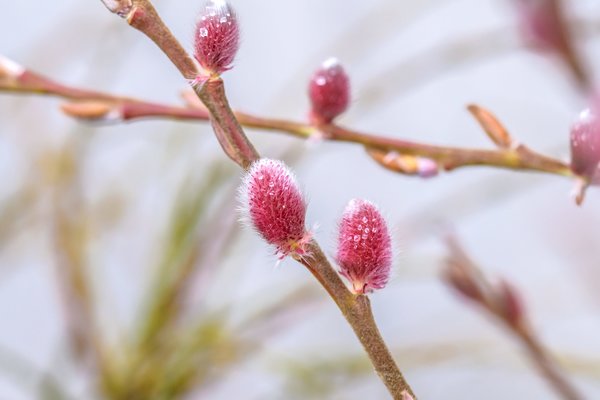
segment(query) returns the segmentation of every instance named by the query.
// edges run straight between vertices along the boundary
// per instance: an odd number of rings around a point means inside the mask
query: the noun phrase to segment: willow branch
[[[251,163],[260,157],[246,136],[238,121],[236,120],[225,95],[224,86],[220,77],[212,77],[203,85],[198,85],[194,83],[197,77],[203,75],[198,65],[186,51],[162,20],[150,0],[102,0],[109,10],[116,13],[127,21],[129,25],[140,31],[153,41],[159,48],[171,61],[181,74],[190,84],[199,98],[209,111],[211,120],[216,136],[227,155],[242,168],[247,169]]]
[[[413,394],[409,386],[398,369],[377,329],[366,297],[353,298],[316,243],[312,241],[311,246],[317,262],[305,264],[332,296],[368,353],[377,372],[395,399],[402,399],[407,392]],[[248,140],[228,103],[223,83],[220,78],[211,77],[201,88],[192,85],[198,97],[209,111],[211,120],[215,133],[227,155],[240,166],[246,170],[260,156]],[[194,79],[200,75],[195,64],[162,21],[149,0],[126,0],[119,3],[126,5],[125,9],[120,9],[119,4],[106,4],[110,10],[122,16],[125,11],[128,23],[151,38],[170,59],[186,79]]]
[[[509,282],[502,280],[495,282],[491,281],[471,258],[467,254],[456,239],[450,235],[448,242],[449,253],[444,270],[444,277],[448,284],[462,296],[471,301],[503,324],[511,335],[519,341],[527,351],[533,364],[561,398],[568,400],[580,400],[584,398],[571,383],[566,375],[536,336],[531,326],[524,304],[518,291]]]
[[[434,145],[410,141],[357,131],[334,124],[316,126],[308,123],[263,117],[236,111],[233,116],[244,127],[283,133],[303,139],[317,138],[324,140],[353,143],[364,146],[373,159],[387,169],[404,174],[418,174],[418,170],[411,163],[418,157],[433,160],[439,168],[448,171],[467,166],[485,166],[524,171],[534,171],[569,177],[574,177],[568,163],[536,152],[526,146],[515,142],[507,147],[497,140],[509,140],[490,136],[498,148],[494,149],[477,149]],[[124,121],[133,121],[144,118],[163,118],[193,121],[209,121],[210,112],[198,101],[194,102],[189,100],[187,106],[164,105],[133,98],[77,88],[58,83],[48,78],[25,69],[20,74],[2,75],[2,59],[0,59],[0,91],[54,96],[73,101],[61,106],[64,112],[78,119],[108,123],[116,123]],[[472,105],[468,108],[489,135],[490,117],[497,125],[501,124],[489,112],[478,106]]]
[[[369,357],[377,373],[394,399],[405,399],[406,393],[416,398],[411,388],[397,366],[378,329],[374,319],[368,297],[364,295],[355,295],[349,291],[322,251],[318,244],[313,240],[308,246],[307,252],[311,256],[296,259],[308,269],[327,291],[351,326]]]

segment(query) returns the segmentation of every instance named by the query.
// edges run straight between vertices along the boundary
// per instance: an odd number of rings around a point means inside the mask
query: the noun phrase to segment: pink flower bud
[[[229,4],[224,0],[212,0],[205,4],[204,9],[201,13],[197,22],[194,38],[194,55],[196,59],[205,70],[211,74],[219,74],[230,69],[239,48],[239,28],[236,14]]]
[[[553,0],[516,0],[520,19],[520,27],[523,35],[526,41],[533,46],[541,50],[546,50],[561,51],[564,44],[565,39],[559,12]]]
[[[275,246],[281,259],[290,254],[301,256],[305,254],[305,247],[311,238],[311,233],[306,230],[305,225],[306,203],[296,181],[294,176],[283,162],[269,159],[260,159],[252,165],[243,182],[240,192],[243,205],[254,228],[267,242]]]
[[[591,83],[590,75],[573,38],[564,8],[567,4],[558,0],[516,0],[519,11],[521,32],[526,42],[535,49],[556,54],[569,68],[579,84],[587,91]]]
[[[428,158],[418,157],[417,160],[417,175],[423,178],[428,178],[437,176],[439,172],[439,166],[437,162]]]
[[[574,173],[592,181],[597,174],[600,164],[600,119],[596,110],[592,109],[586,109],[580,114],[578,119],[571,128],[570,138],[571,150],[571,167]]]
[[[341,268],[340,273],[349,280],[355,293],[362,294],[371,292],[375,289],[381,289],[388,283],[392,262],[391,238],[385,221],[375,205],[365,200],[355,199],[349,202],[343,214],[339,227],[338,249],[336,259]]]
[[[338,60],[334,58],[330,58],[324,62],[320,68],[314,73],[310,81],[309,88],[309,95],[312,106],[311,116],[317,123],[329,123],[348,108],[350,97],[350,89],[349,78]]]

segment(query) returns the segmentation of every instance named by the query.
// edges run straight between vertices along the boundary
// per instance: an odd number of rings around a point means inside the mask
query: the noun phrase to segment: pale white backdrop
[[[253,131],[249,134],[263,155],[277,157],[285,145],[307,147],[295,170],[310,200],[308,223],[318,223],[317,239],[332,253],[336,220],[351,197],[365,197],[379,204],[394,226],[396,249],[395,275],[388,288],[372,296],[376,317],[405,374],[422,399],[554,399],[553,394],[530,366],[519,348],[496,324],[459,300],[439,281],[439,270],[445,251],[439,237],[439,225],[452,225],[474,257],[490,271],[511,279],[524,293],[533,321],[545,344],[563,358],[573,360],[569,368],[573,381],[591,399],[600,397],[600,190],[591,191],[584,207],[576,208],[569,196],[571,182],[558,177],[480,168],[462,169],[427,181],[400,176],[377,167],[358,146],[336,143],[306,143],[276,134]],[[491,146],[464,108],[473,101],[492,109],[519,139],[538,150],[559,157],[568,158],[568,126],[585,103],[560,65],[520,47],[510,2],[501,0],[346,1],[342,0],[232,0],[242,23],[242,46],[234,69],[224,76],[233,107],[262,115],[300,119],[307,115],[306,82],[313,69],[329,56],[339,57],[352,79],[353,105],[340,122],[360,129],[435,143],[471,146]],[[114,189],[136,200],[111,232],[97,239],[89,257],[95,276],[107,301],[106,324],[130,324],[143,289],[168,209],[173,179],[195,162],[200,170],[205,160],[223,157],[208,125],[154,121],[110,127],[82,126],[59,113],[57,100],[0,95],[0,198],[17,191],[28,173],[27,153],[59,147],[67,134],[92,135],[85,157],[85,193],[91,204]],[[99,0],[0,1],[0,53],[31,68],[68,83],[173,103],[186,83],[154,45],[104,8]],[[48,210],[41,206],[32,213],[32,227],[12,238],[0,253],[0,347],[36,367],[63,376],[75,393],[85,393],[84,374],[62,366],[60,354],[65,351],[64,327],[49,241],[51,230],[43,221]],[[293,320],[291,330],[266,344],[264,354],[241,366],[211,393],[210,399],[286,399],[271,358],[283,355],[301,360],[360,351],[358,343],[333,304],[325,303],[316,311]],[[233,291],[213,291],[210,298],[216,301],[312,279],[301,267],[287,260],[277,269],[270,249],[248,231],[244,248],[229,258],[243,270]],[[157,8],[182,42],[189,44],[199,1],[156,1]],[[0,400],[34,399],[37,377],[24,365],[21,372],[0,373]],[[364,383],[336,394],[335,399],[387,398],[386,391],[374,375]],[[596,1],[572,0],[574,18],[600,22],[600,6]],[[582,43],[589,64],[600,69],[600,40],[587,33]],[[450,357],[421,361],[405,353],[443,347],[459,348]],[[438,49],[469,39],[475,46],[448,54]],[[503,33],[486,42],[486,33],[499,31]],[[165,146],[176,149],[165,157]],[[4,357],[0,365],[15,362]]]

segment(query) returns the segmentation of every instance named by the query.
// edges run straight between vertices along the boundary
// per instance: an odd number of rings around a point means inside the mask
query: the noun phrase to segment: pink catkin
[[[283,162],[269,159],[261,159],[252,165],[244,180],[241,191],[242,199],[251,223],[258,233],[270,244],[275,246],[281,258],[290,255],[305,255],[305,247],[311,236],[305,227],[306,203],[293,175]]]
[[[311,113],[311,117],[318,122],[329,123],[348,108],[350,97],[350,85],[348,76],[339,62],[333,58],[329,58],[313,75],[309,84],[309,95],[312,107]]]
[[[598,111],[594,109],[585,109],[579,116],[578,120],[572,125],[570,134],[571,154],[571,169],[577,174],[582,176],[587,179],[592,180],[599,175],[598,172],[600,164],[600,119],[598,116]]]
[[[240,39],[239,27],[236,15],[231,6],[225,0],[212,0],[206,4],[198,19],[194,36],[194,55],[196,59],[205,70],[211,74],[220,74],[226,70],[230,69],[239,48],[239,37]]]
[[[349,280],[355,293],[360,294],[369,293],[376,289],[382,289],[388,283],[392,262],[392,255],[391,238],[385,221],[376,206],[365,200],[355,199],[350,201],[344,212],[339,226],[338,249],[336,258],[340,268],[340,273]]]

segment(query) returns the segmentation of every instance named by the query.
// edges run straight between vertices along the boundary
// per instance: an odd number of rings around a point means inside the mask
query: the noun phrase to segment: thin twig
[[[364,296],[353,296],[345,286],[320,249],[317,243],[313,241],[310,245],[313,262],[300,261],[311,270],[315,276],[331,295],[355,332],[369,355],[377,372],[395,399],[402,399],[405,392],[412,392],[408,384],[400,372],[381,337],[373,318],[368,299]],[[247,138],[229,106],[221,78],[211,77],[202,89],[194,88],[199,98],[210,112],[214,130],[223,148],[230,158],[246,170],[254,161],[260,157]],[[186,79],[193,79],[199,75],[198,68],[160,18],[149,0],[133,0],[132,6],[126,17],[128,23],[151,38],[170,59]]]
[[[509,332],[520,341],[527,351],[533,363],[538,369],[542,375],[561,397],[567,400],[580,400],[584,398],[569,381],[567,377],[534,333],[530,323],[521,297],[516,289],[506,281],[492,282],[468,255],[455,237],[451,236],[447,238],[449,252],[444,271],[444,277],[448,284],[461,295],[479,306],[490,315],[502,322]]]
[[[486,166],[516,170],[541,172],[568,177],[574,176],[568,164],[562,161],[535,152],[523,145],[493,149],[477,149],[432,145],[361,132],[333,124],[316,126],[307,123],[256,116],[237,111],[234,115],[241,125],[250,128],[281,132],[304,139],[310,138],[359,144],[365,147],[373,159],[387,168],[398,172],[407,173],[407,171],[394,168],[394,152],[399,155],[421,157],[435,161],[442,168],[447,171],[466,166]],[[185,107],[159,104],[128,97],[80,89],[57,83],[50,79],[24,69],[24,73],[9,80],[0,78],[0,91],[10,91],[23,93],[51,95],[76,101],[64,105],[63,109],[68,115],[85,120],[113,123],[124,121],[132,121],[142,118],[167,118],[179,120],[209,121],[209,113],[201,104]],[[484,115],[491,116],[490,112],[478,106],[470,105],[469,109],[475,118],[483,124],[480,118]],[[27,77],[23,82],[21,76]]]
[[[398,368],[375,323],[368,297],[364,295],[354,295],[346,287],[337,273],[333,268],[317,243],[313,240],[308,247],[309,257],[300,258],[296,259],[305,266],[315,277],[327,291],[336,303],[346,319],[349,322],[368,355],[377,373],[394,399],[403,399],[404,393],[407,392],[415,396],[410,386]]]

